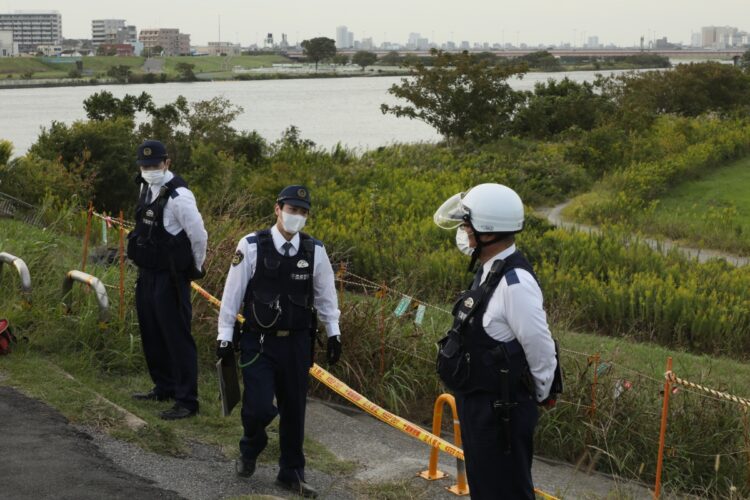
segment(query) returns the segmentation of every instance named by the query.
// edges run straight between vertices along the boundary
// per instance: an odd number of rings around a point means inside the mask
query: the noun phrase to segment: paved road
[[[88,435],[77,430],[58,412],[41,402],[31,399],[8,387],[0,387],[0,426],[2,432],[0,446],[0,497],[18,499],[68,498],[83,499],[175,499],[182,498],[175,492],[155,486],[153,482],[133,474],[116,465],[101,452]]]
[[[746,266],[750,263],[750,259],[719,250],[686,246],[665,238],[661,239],[639,237],[633,239],[636,241],[641,241],[647,244],[651,248],[664,254],[668,253],[673,249],[690,258],[696,259],[700,262],[706,262],[715,259],[722,259],[737,267]],[[537,210],[537,213],[546,218],[549,222],[558,227],[575,230],[592,234],[597,234],[601,231],[598,227],[572,222],[567,220],[562,217],[562,211],[571,201],[567,201],[552,208],[541,208]]]

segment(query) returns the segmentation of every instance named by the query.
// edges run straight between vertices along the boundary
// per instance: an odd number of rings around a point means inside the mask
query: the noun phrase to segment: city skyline
[[[278,40],[284,32],[292,44],[318,35],[335,39],[337,26],[347,26],[357,40],[371,37],[377,46],[384,42],[405,43],[412,32],[437,43],[454,42],[548,45],[570,44],[581,47],[591,35],[598,37],[600,43],[622,46],[638,46],[641,35],[648,41],[667,36],[670,42],[689,44],[691,35],[702,27],[731,25],[750,31],[750,11],[745,0],[716,0],[710,4],[690,5],[674,0],[650,1],[644,0],[616,1],[575,0],[567,3],[549,0],[527,3],[507,3],[488,0],[470,0],[461,3],[462,9],[451,3],[441,5],[423,0],[413,0],[407,3],[385,0],[351,8],[351,3],[343,0],[319,0],[315,2],[292,0],[280,7],[267,0],[216,0],[208,4],[191,0],[180,1],[178,9],[172,2],[133,0],[127,3],[101,0],[94,5],[78,0],[71,0],[63,4],[49,0],[0,0],[0,12],[55,10],[61,13],[63,36],[67,38],[91,38],[91,21],[95,19],[124,19],[139,30],[150,28],[176,28],[191,35],[192,43],[199,45],[218,40],[248,45],[261,44],[268,31]]]

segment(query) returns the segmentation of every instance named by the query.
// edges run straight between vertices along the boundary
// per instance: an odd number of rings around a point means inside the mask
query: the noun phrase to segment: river
[[[340,142],[349,147],[364,150],[399,142],[406,143],[425,141],[434,142],[441,137],[429,126],[419,121],[385,115],[380,112],[380,104],[398,102],[387,91],[390,86],[400,81],[402,77],[355,77],[342,78],[209,82],[42,88],[8,89],[0,90],[0,139],[10,140],[14,145],[14,155],[23,154],[36,140],[41,129],[56,121],[68,123],[85,118],[82,102],[92,94],[106,89],[117,97],[148,92],[159,106],[173,101],[178,95],[183,95],[191,102],[206,100],[219,96],[227,98],[245,111],[232,124],[237,130],[255,130],[268,140],[276,140],[289,125],[298,126],[304,138],[312,140],[321,146],[329,148]],[[567,76],[576,81],[593,80],[597,72],[530,73],[509,83],[516,89],[532,89],[535,83],[549,78],[560,79]]]

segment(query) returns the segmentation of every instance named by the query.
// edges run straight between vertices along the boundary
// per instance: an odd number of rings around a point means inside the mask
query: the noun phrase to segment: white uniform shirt
[[[184,229],[190,242],[196,268],[200,270],[205,260],[207,247],[207,236],[202,217],[198,209],[194,195],[188,188],[179,187],[175,190],[178,195],[174,197],[170,197],[164,207],[163,219],[164,229],[172,235],[177,235]],[[170,171],[166,171],[162,185],[149,185],[152,201],[156,199],[162,186],[174,178],[174,174]]]
[[[241,239],[237,246],[235,261],[241,259],[237,264],[233,263],[229,270],[223,292],[218,324],[218,340],[232,341],[236,316],[240,311],[248,283],[255,273],[258,251],[256,242],[250,243],[246,239],[257,234],[251,233]],[[314,304],[320,320],[325,326],[328,337],[340,335],[339,322],[340,312],[338,308],[337,297],[333,270],[324,247],[315,245],[314,250],[313,290]],[[287,242],[275,225],[270,229],[274,245],[279,254],[283,255],[282,245]],[[289,256],[295,256],[300,249],[300,237],[298,232],[293,237],[290,242],[292,246],[289,251]]]
[[[503,277],[490,299],[482,320],[482,325],[489,336],[498,341],[507,342],[516,339],[522,346],[535,383],[537,400],[542,401],[549,395],[556,365],[554,343],[548,326],[544,309],[542,292],[533,276],[525,269],[515,268]],[[495,260],[504,259],[516,251],[515,244],[511,246],[493,257],[483,265],[482,283],[486,278]]]

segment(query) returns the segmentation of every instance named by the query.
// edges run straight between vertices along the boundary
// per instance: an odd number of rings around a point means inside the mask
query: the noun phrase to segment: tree
[[[353,55],[352,59],[352,63],[357,65],[361,67],[363,72],[366,67],[371,65],[375,63],[378,59],[376,54],[372,52],[368,51],[358,51]]]
[[[380,59],[381,64],[391,65],[395,66],[401,64],[402,58],[397,51],[390,51]]]
[[[131,68],[125,65],[117,65],[115,66],[111,66],[107,71],[107,75],[114,78],[117,82],[122,83],[127,83],[129,79],[131,74]]]
[[[336,54],[333,58],[333,62],[334,64],[343,66],[348,64],[350,59],[348,54]]]
[[[192,64],[184,62],[179,62],[175,68],[178,74],[178,80],[184,82],[189,82],[196,81],[197,78],[194,72],[195,64]]]
[[[392,95],[410,102],[410,106],[381,104],[381,112],[423,121],[436,128],[446,139],[470,140],[482,143],[504,136],[509,132],[512,119],[524,99],[523,92],[514,91],[506,81],[509,77],[524,74],[528,67],[524,64],[511,63],[500,65],[495,65],[486,60],[479,60],[465,51],[460,54],[451,54],[433,49],[431,53],[434,57],[433,65],[430,69],[420,62],[404,64],[413,69],[414,77],[402,80],[401,84],[395,84],[388,90]]]
[[[750,71],[750,50],[746,50],[748,51],[744,52],[739,61],[739,66],[745,70],[746,71]]]
[[[144,92],[139,96],[135,96],[127,94],[121,99],[113,97],[113,94],[107,91],[102,91],[92,95],[83,101],[83,105],[87,115],[90,120],[100,121],[118,118],[126,118],[133,120],[137,111],[146,111],[153,107],[152,99],[150,95]]]
[[[307,58],[315,62],[315,68],[317,72],[318,64],[321,60],[330,59],[336,55],[335,40],[325,37],[318,37],[308,40],[304,40],[301,45],[304,53]]]

